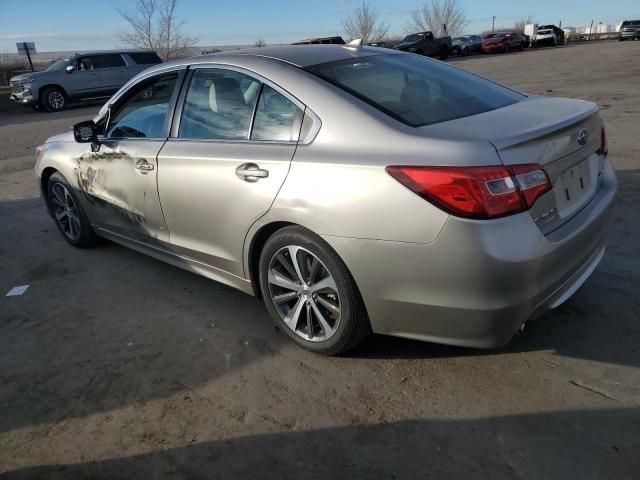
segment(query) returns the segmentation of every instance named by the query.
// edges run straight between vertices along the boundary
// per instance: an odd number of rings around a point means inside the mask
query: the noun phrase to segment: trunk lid
[[[504,108],[478,115],[424,127],[424,132],[464,140],[488,140],[495,148],[504,165],[511,165],[537,163],[543,166],[550,178],[553,189],[538,199],[529,211],[536,223],[546,235],[562,225],[582,209],[595,195],[600,185],[601,175],[604,166],[602,157],[597,153],[601,143],[601,122],[596,104],[590,102],[557,98],[530,97],[526,100]]]

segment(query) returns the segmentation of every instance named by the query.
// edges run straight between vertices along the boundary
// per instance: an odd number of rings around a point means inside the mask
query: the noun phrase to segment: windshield
[[[423,38],[425,34],[423,33],[419,33],[415,34],[412,34],[407,36],[403,39],[401,43],[414,42],[416,42]]]
[[[64,70],[68,64],[70,60],[70,58],[63,58],[56,61],[47,68],[46,71],[49,71]]]
[[[464,43],[468,41],[468,38],[466,37],[457,37],[453,39],[453,42],[462,43]]]
[[[553,32],[550,30],[538,30],[538,32],[536,33],[543,35],[551,34]]]
[[[491,33],[486,36],[485,39],[498,38],[502,38],[506,37],[506,34],[504,33]]]
[[[511,105],[525,98],[523,95],[460,69],[415,55],[377,55],[350,59],[311,66],[307,70],[357,97],[390,116],[410,126],[417,127],[474,115]]]

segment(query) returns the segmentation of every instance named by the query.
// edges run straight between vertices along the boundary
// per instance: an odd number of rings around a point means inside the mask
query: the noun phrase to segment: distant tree
[[[465,11],[459,4],[458,0],[430,0],[432,1],[416,8],[411,12],[411,17],[406,29],[407,33],[413,33],[421,31],[432,31],[435,37],[440,37],[448,35],[455,36],[463,34],[468,22]]]
[[[343,19],[342,23],[345,34],[350,40],[360,38],[365,43],[383,39],[386,35],[389,29],[389,24],[381,21],[379,18],[379,13],[364,0],[360,7],[356,8],[349,16]]]
[[[261,36],[254,44],[254,47],[263,47],[267,46],[266,42],[265,41]]]
[[[128,30],[119,32],[117,36],[121,42],[131,47],[152,50],[165,60],[185,55],[188,48],[196,44],[197,38],[186,35],[181,32],[184,23],[178,19],[176,11],[179,0],[133,0],[131,6],[127,9],[118,9],[118,12],[128,25]]]
[[[525,18],[520,19],[516,21],[512,30],[520,33],[524,33],[525,27],[527,24],[531,24],[532,22],[532,16],[530,15]]]

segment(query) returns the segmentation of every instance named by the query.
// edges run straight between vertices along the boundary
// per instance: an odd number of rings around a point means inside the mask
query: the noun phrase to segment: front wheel
[[[40,102],[43,108],[48,112],[56,112],[64,110],[66,103],[66,97],[64,93],[60,88],[54,87],[49,87],[43,91],[41,95]]]
[[[73,188],[69,183],[64,176],[59,173],[54,173],[49,180],[47,188],[47,201],[49,209],[53,217],[60,232],[66,241],[72,245],[79,248],[87,248],[93,246],[96,242],[96,236],[84,211],[81,207]]]
[[[328,355],[337,355],[352,349],[371,332],[364,305],[354,280],[346,266],[335,252],[322,238],[299,226],[292,226],[281,229],[268,239],[260,255],[259,268],[260,285],[265,304],[273,320],[291,339],[304,348],[313,352]]]

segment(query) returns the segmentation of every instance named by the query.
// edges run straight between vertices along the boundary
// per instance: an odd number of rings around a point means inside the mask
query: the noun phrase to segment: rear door
[[[120,54],[102,54],[94,56],[94,66],[102,80],[103,89],[106,95],[114,93],[132,77],[129,74],[128,67],[122,55]]]
[[[244,276],[242,257],[245,236],[253,223],[268,211],[287,175],[297,144],[304,107],[276,86],[270,84],[248,72],[230,67],[203,67],[195,67],[182,94],[182,110],[176,113],[171,136],[158,155],[159,170],[158,185],[162,207],[169,231],[172,248],[178,253],[238,276]]]

